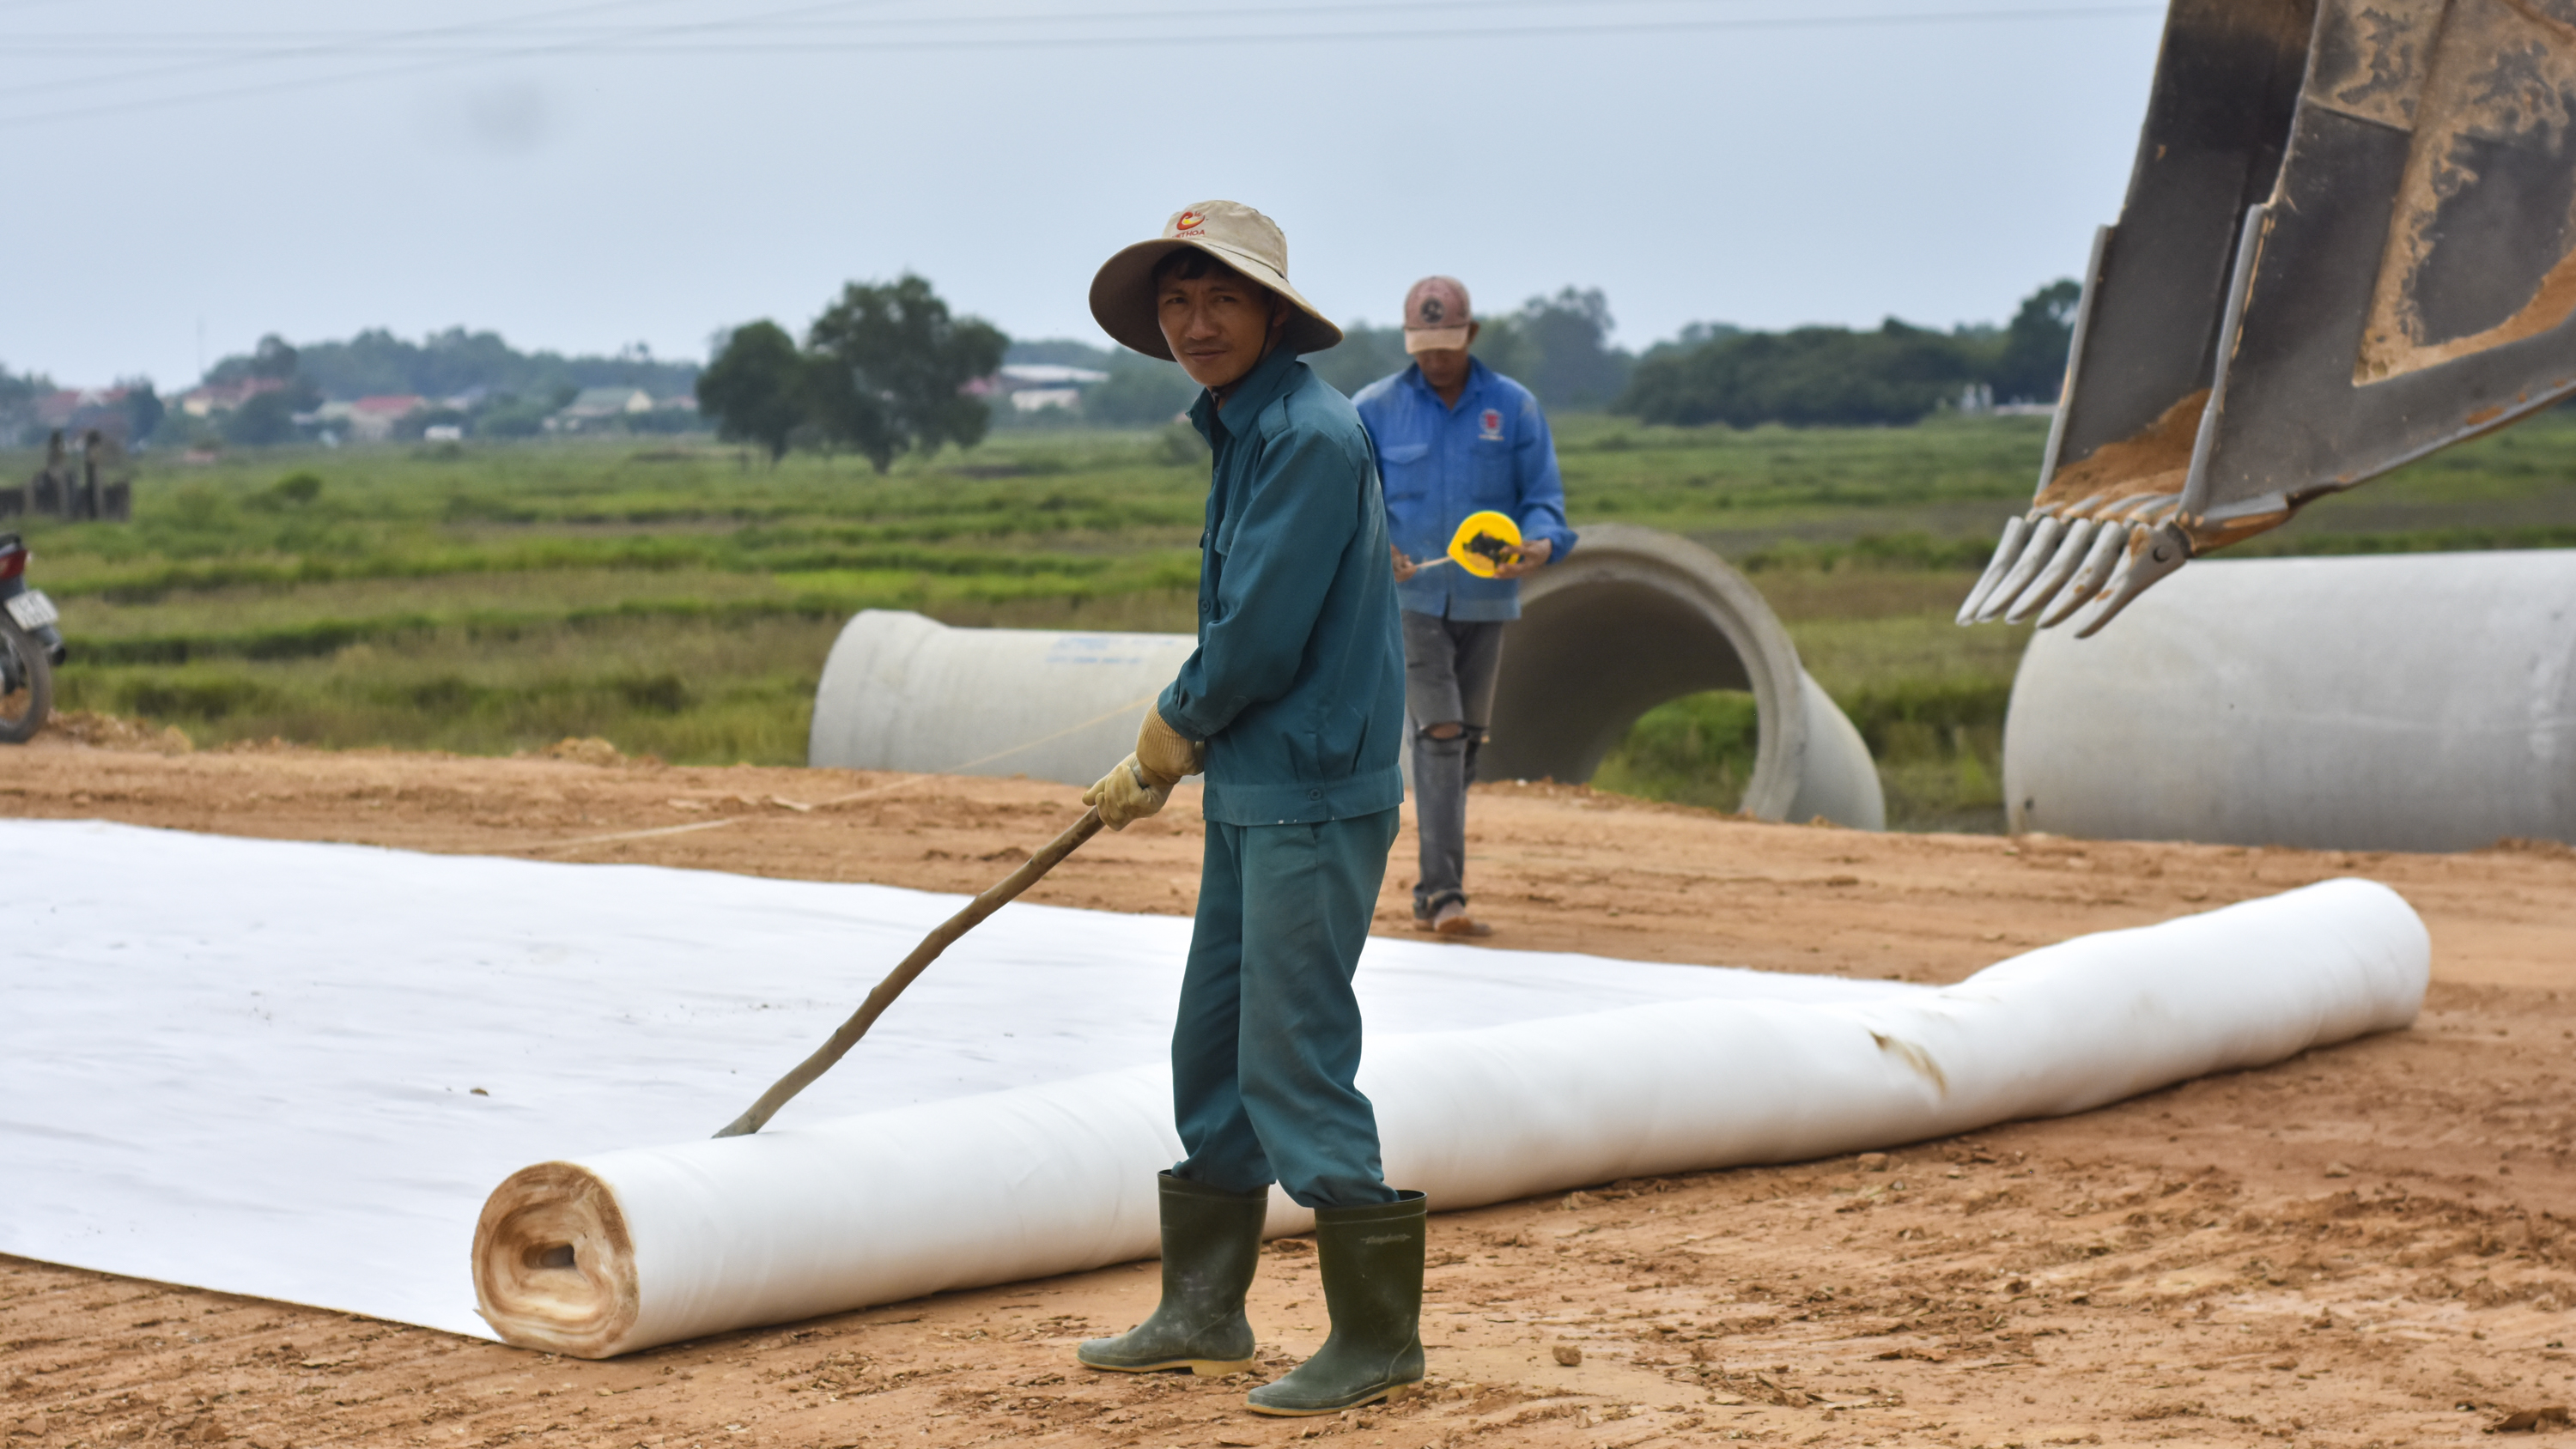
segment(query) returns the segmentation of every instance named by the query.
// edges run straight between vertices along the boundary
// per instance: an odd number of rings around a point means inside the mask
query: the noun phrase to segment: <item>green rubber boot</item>
[[[1163,1296],[1146,1321],[1123,1335],[1086,1341],[1077,1348],[1077,1361],[1090,1368],[1126,1372],[1187,1369],[1199,1375],[1220,1376],[1247,1370],[1253,1366],[1256,1339],[1244,1311],[1245,1296],[1255,1274],[1268,1202],[1267,1188],[1240,1195],[1178,1178],[1167,1171],[1159,1177]]]
[[[1425,1360],[1418,1329],[1425,1263],[1426,1211],[1424,1194],[1407,1190],[1395,1203],[1316,1211],[1316,1235],[1320,1272],[1331,1325],[1327,1340],[1313,1357],[1279,1380],[1253,1391],[1246,1402],[1255,1412],[1289,1416],[1327,1414],[1402,1395],[1425,1378]]]

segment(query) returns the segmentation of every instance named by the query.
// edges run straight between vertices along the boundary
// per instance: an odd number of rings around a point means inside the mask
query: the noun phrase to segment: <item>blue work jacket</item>
[[[1157,703],[1164,720],[1185,736],[1209,741],[1203,814],[1211,821],[1236,825],[1314,823],[1392,810],[1403,800],[1397,755],[1404,736],[1404,661],[1382,500],[1366,432],[1350,402],[1282,349],[1257,364],[1219,410],[1204,391],[1189,416],[1215,452],[1202,546],[1197,647]]]
[[[1373,442],[1394,544],[1417,563],[1443,557],[1459,524],[1471,513],[1493,509],[1514,519],[1526,540],[1548,539],[1553,545],[1551,563],[1566,559],[1578,540],[1566,520],[1562,484],[1550,430],[1534,396],[1523,386],[1471,358],[1469,376],[1456,407],[1445,405],[1414,366],[1369,385],[1353,400]],[[1402,609],[1459,620],[1500,621],[1519,618],[1518,580],[1478,578],[1451,564],[1425,570],[1397,587]]]

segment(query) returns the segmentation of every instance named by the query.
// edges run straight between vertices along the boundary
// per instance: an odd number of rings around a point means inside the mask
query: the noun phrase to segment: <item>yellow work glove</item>
[[[1156,707],[1149,707],[1140,724],[1134,757],[1152,784],[1159,779],[1177,783],[1179,778],[1201,772],[1205,768],[1206,743],[1189,741],[1164,721]]]
[[[1097,807],[1104,823],[1114,830],[1160,811],[1181,778],[1204,769],[1206,744],[1187,740],[1165,722],[1156,709],[1150,706],[1141,722],[1136,750],[1082,796],[1084,804]]]
[[[1103,823],[1115,830],[1123,830],[1128,823],[1156,814],[1168,801],[1173,780],[1166,778],[1157,784],[1132,753],[1080,797],[1086,805],[1096,807]]]

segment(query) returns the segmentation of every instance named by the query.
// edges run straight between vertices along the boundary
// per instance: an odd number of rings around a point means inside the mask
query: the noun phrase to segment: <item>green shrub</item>
[[[1837,701],[1878,758],[1917,748],[1926,739],[1955,741],[1964,730],[2001,730],[2012,687],[2010,679],[1902,679],[1860,689]],[[1937,750],[1956,749],[1955,743],[1932,746]]]
[[[656,674],[621,678],[612,685],[618,697],[630,708],[641,712],[663,715],[678,714],[689,706],[693,697],[686,683],[675,673],[666,671]]]
[[[1981,536],[1940,539],[1922,531],[1910,530],[1891,533],[1869,533],[1839,544],[1785,538],[1737,558],[1737,567],[1749,573],[1796,569],[1827,571],[1853,566],[1893,570],[1937,571],[1981,569],[1994,549],[1994,540]]]
[[[1686,696],[1655,707],[1643,714],[1595,773],[1592,785],[1611,792],[1732,811],[1738,807],[1753,771],[1759,736],[1758,710],[1753,696],[1745,692],[1716,691]]]
[[[115,694],[118,712],[158,719],[219,720],[260,707],[274,698],[271,690],[254,680],[238,676],[205,676],[149,677],[127,681]]]
[[[2001,830],[2000,744],[2009,680],[1966,680],[1903,680],[1867,688],[1838,703],[1862,735],[1879,770],[1892,829]],[[1646,712],[1602,764],[1591,782],[1598,789],[1644,798],[1728,810],[1738,809],[1757,757],[1759,726],[1755,701],[1747,692],[1709,692],[1671,701]]]

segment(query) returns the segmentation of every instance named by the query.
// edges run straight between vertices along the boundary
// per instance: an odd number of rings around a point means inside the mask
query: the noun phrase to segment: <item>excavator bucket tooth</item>
[[[2049,602],[2068,581],[2087,555],[2095,534],[2102,526],[2097,520],[2083,519],[2069,526],[2055,553],[2032,581],[2006,608],[2003,617],[2006,623],[2018,624]]]
[[[2132,531],[2127,525],[2115,522],[2104,526],[2097,534],[2092,548],[2082,564],[2038,622],[2041,628],[2054,627],[2099,594],[2120,562],[2125,558]]]
[[[2043,515],[2029,532],[2016,561],[1983,603],[1976,617],[1976,622],[1988,622],[2001,617],[2004,610],[2028,585],[2053,556],[2067,525],[2063,518]]]
[[[2154,529],[2134,529],[2117,571],[2091,613],[2077,630],[2077,638],[2087,638],[2104,627],[2150,586],[2181,568],[2190,556],[2188,544],[2177,527],[2169,523]]]
[[[2576,76],[2576,4],[2568,0],[2173,0],[2121,220],[2098,236],[2031,517],[2034,538],[2050,519],[2141,525],[2154,541],[2132,546],[2081,628],[2089,635],[2184,561],[2279,526],[2307,503],[2576,394]],[[2090,552],[2061,587],[1995,602],[2010,574],[1989,581],[1971,621],[2041,612],[2042,628],[2064,620],[2095,559]]]
[[[2007,521],[1995,551],[1980,578],[1963,603],[1955,621],[1962,626],[1976,622],[1976,616],[1986,599],[2018,559],[2021,547],[2028,534],[2030,523],[2026,516],[2017,516]]]

